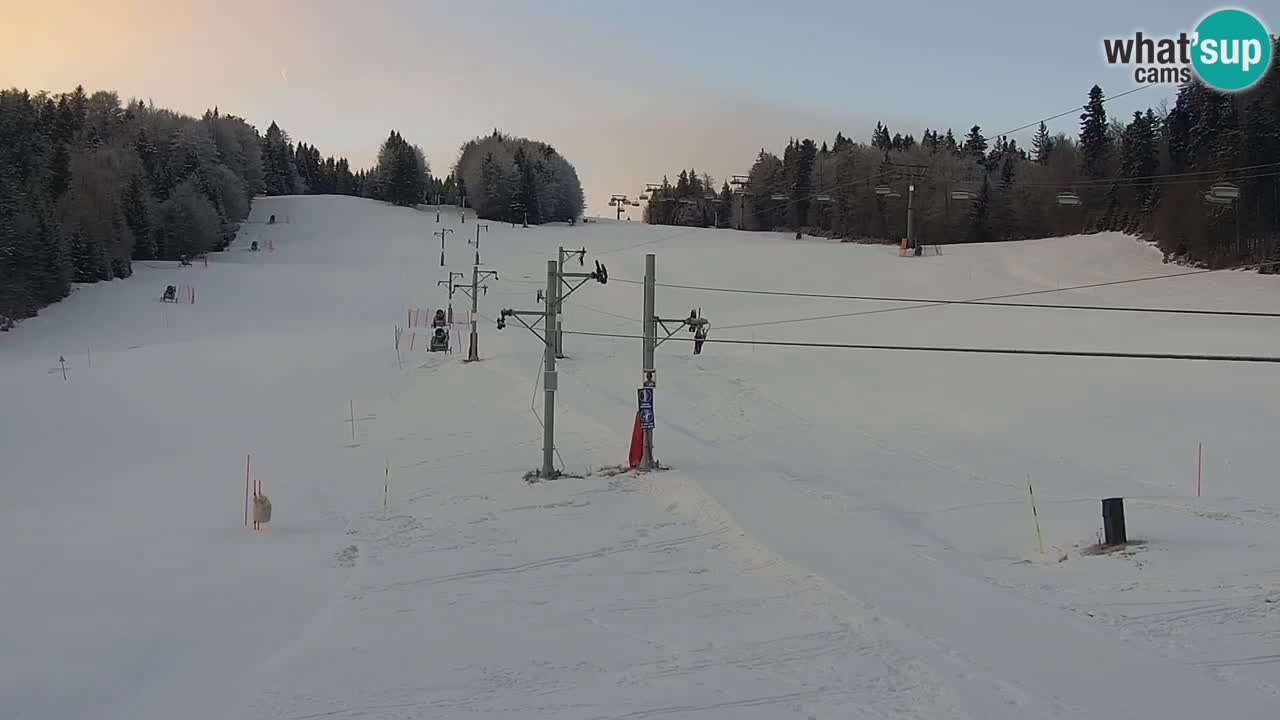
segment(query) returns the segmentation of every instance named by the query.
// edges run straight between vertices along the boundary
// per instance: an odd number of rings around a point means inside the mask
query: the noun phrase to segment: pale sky
[[[606,212],[610,193],[631,193],[691,166],[721,179],[747,170],[760,147],[779,152],[790,136],[830,140],[838,129],[865,143],[878,120],[903,133],[950,127],[961,137],[974,123],[992,135],[1080,105],[1094,82],[1111,95],[1136,87],[1130,71],[1104,65],[1100,41],[1106,36],[1189,31],[1203,15],[1221,5],[1190,0],[1079,0],[1069,3],[1028,0],[973,0],[960,4],[935,0],[795,0],[786,3],[719,0],[673,3],[566,0],[201,0],[0,0],[0,85],[55,91],[108,89],[194,115],[216,105],[264,130],[274,120],[300,140],[366,168],[392,127],[425,150],[435,174],[447,174],[463,141],[495,129],[550,142],[577,166],[592,213]],[[1161,85],[1108,104],[1109,113],[1122,118],[1173,94]],[[1076,133],[1078,120],[1071,116],[1051,123],[1051,129]],[[1244,3],[1272,29],[1273,19]]]

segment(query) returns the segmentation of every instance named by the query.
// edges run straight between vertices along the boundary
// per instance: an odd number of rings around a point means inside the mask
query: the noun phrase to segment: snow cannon
[[[432,352],[448,352],[449,348],[449,333],[446,327],[436,327],[434,330],[430,340],[429,350]]]

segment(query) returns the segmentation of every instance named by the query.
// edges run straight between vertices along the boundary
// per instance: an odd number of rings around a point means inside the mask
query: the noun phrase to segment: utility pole
[[[545,372],[543,381],[545,393],[544,400],[544,441],[542,471],[542,477],[548,479],[554,477],[556,473],[554,466],[554,425],[555,393],[558,388],[558,374],[556,368],[556,357],[554,345],[549,331],[552,326],[559,291],[559,280],[556,260],[547,260],[547,276],[545,297],[544,326],[547,330],[547,336],[544,341],[544,354]]]
[[[922,255],[922,249],[916,240],[913,233],[914,225],[914,196],[915,182],[925,176],[929,169],[928,165],[890,162],[889,165],[895,168],[898,175],[908,178],[908,202],[906,224],[906,236],[908,246],[916,256]]]
[[[626,194],[612,194],[608,204],[616,207],[616,220],[620,221],[622,211],[623,213],[625,207],[633,204]],[[637,207],[639,205],[638,201],[634,203]]]
[[[656,386],[656,371],[654,365],[654,354],[656,346],[656,323],[655,302],[656,280],[655,273],[656,255],[651,253],[645,255],[645,267],[643,291],[643,330],[642,387],[648,389],[651,398]],[[642,469],[649,470],[655,468],[653,453],[653,427],[645,427],[642,421]]]
[[[555,395],[558,388],[558,378],[553,338],[549,330],[553,321],[559,280],[556,260],[547,260],[546,292],[538,292],[544,308],[540,311],[524,311],[502,308],[497,324],[499,330],[505,328],[505,319],[512,316],[543,342],[544,350],[544,364],[543,455],[539,478],[546,480],[560,476],[554,465],[555,448],[554,443]],[[531,325],[523,320],[527,316],[540,318]],[[540,322],[543,326],[543,333],[539,334],[536,328]]]
[[[906,234],[909,246],[913,249],[915,255],[921,255],[921,249],[917,244],[913,234],[914,190],[915,186],[914,181],[908,183],[908,202],[906,226]]]
[[[542,341],[544,348],[544,438],[542,467],[540,477],[547,480],[560,475],[554,466],[554,409],[555,393],[558,388],[555,345],[553,331],[556,308],[569,293],[561,294],[561,284],[566,276],[584,278],[577,286],[571,286],[570,293],[577,289],[589,279],[594,279],[603,284],[607,282],[607,269],[597,261],[595,271],[591,273],[561,273],[559,259],[547,260],[547,279],[545,291],[539,290],[539,299],[544,303],[542,311],[525,311],[502,308],[497,324],[499,330],[504,329],[507,317],[513,317]],[[531,325],[522,318],[530,316],[539,318]],[[539,333],[536,326],[543,324],[543,333]]]
[[[481,289],[487,295],[487,285],[480,286],[481,280],[491,277],[499,279],[497,270],[480,270],[477,264],[473,268],[471,287],[469,292],[465,287],[460,288],[463,292],[468,294],[472,302],[471,309],[469,347],[467,362],[479,361],[478,348],[478,332],[477,328],[478,296]]]
[[[647,253],[645,258],[642,375],[642,385],[638,393],[639,399],[638,411],[642,434],[642,452],[640,470],[654,470],[660,468],[653,452],[653,432],[656,424],[653,407],[656,384],[655,349],[682,329],[695,332],[695,346],[703,340],[709,323],[696,309],[687,318],[665,319],[656,315],[656,255]],[[657,338],[659,325],[667,333],[663,339]],[[675,329],[667,329],[667,323],[676,324]]]
[[[445,260],[445,242],[446,234],[454,232],[451,228],[442,228],[442,229],[433,233],[433,235],[441,237],[441,245],[440,266],[443,267],[446,265]]]
[[[440,193],[436,193],[436,220],[437,223],[441,222],[441,208],[440,208],[442,197]]]
[[[453,319],[452,298],[457,287],[454,283],[454,278],[461,278],[465,277],[463,273],[457,272],[450,272],[448,280],[441,280],[437,282],[438,286],[442,286],[446,287],[448,294],[448,300],[447,321],[451,326],[453,323]]]
[[[489,228],[488,224],[484,224],[476,223],[476,238],[474,242],[474,245],[476,249],[475,253],[474,264],[479,266],[480,262],[480,255],[479,251],[480,243],[480,235],[481,229],[487,232]]]
[[[563,294],[565,298],[578,288],[570,285],[562,279],[565,277],[564,264],[566,259],[577,256],[582,266],[585,262],[585,248],[566,251],[562,246],[558,248],[558,272],[565,287],[569,288],[569,292]],[[562,325],[563,307],[563,296],[557,304],[554,331],[555,345],[557,358],[565,358],[563,347],[563,329]],[[591,274],[586,274],[588,278],[595,277]]]
[[[728,184],[733,186],[733,194],[739,197],[738,230],[744,230],[745,206],[746,197],[748,196],[747,189],[749,185],[749,176],[745,175],[734,175]]]

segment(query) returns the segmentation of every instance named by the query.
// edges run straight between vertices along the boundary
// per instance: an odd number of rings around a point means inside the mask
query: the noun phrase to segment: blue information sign
[[[654,429],[655,425],[655,418],[653,404],[653,400],[654,392],[652,387],[638,388],[638,406],[641,428],[647,430]]]

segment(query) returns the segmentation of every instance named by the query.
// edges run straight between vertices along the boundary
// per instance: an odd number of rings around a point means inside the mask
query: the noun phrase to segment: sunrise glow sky
[[[606,212],[609,193],[629,192],[690,165],[719,179],[746,171],[759,148],[778,150],[791,136],[830,140],[838,129],[864,142],[878,119],[904,133],[951,126],[959,137],[975,122],[991,135],[1079,105],[1095,81],[1111,95],[1135,87],[1130,71],[1104,65],[1100,46],[1103,36],[1186,31],[1216,4],[1184,0],[1078,0],[1068,3],[1027,0],[972,0],[968,2],[798,0],[784,3],[723,0],[671,3],[570,0],[358,0],[213,0],[0,0],[0,85],[61,92],[83,83],[87,90],[109,89],[193,115],[215,105],[264,129],[272,120],[325,154],[349,157],[354,167],[368,166],[392,127],[423,147],[436,174],[449,171],[462,141],[494,129],[551,142],[577,166],[593,212]],[[1171,95],[1166,86],[1118,99],[1108,112],[1121,118]],[[1075,133],[1077,121],[1067,116],[1051,128]]]

